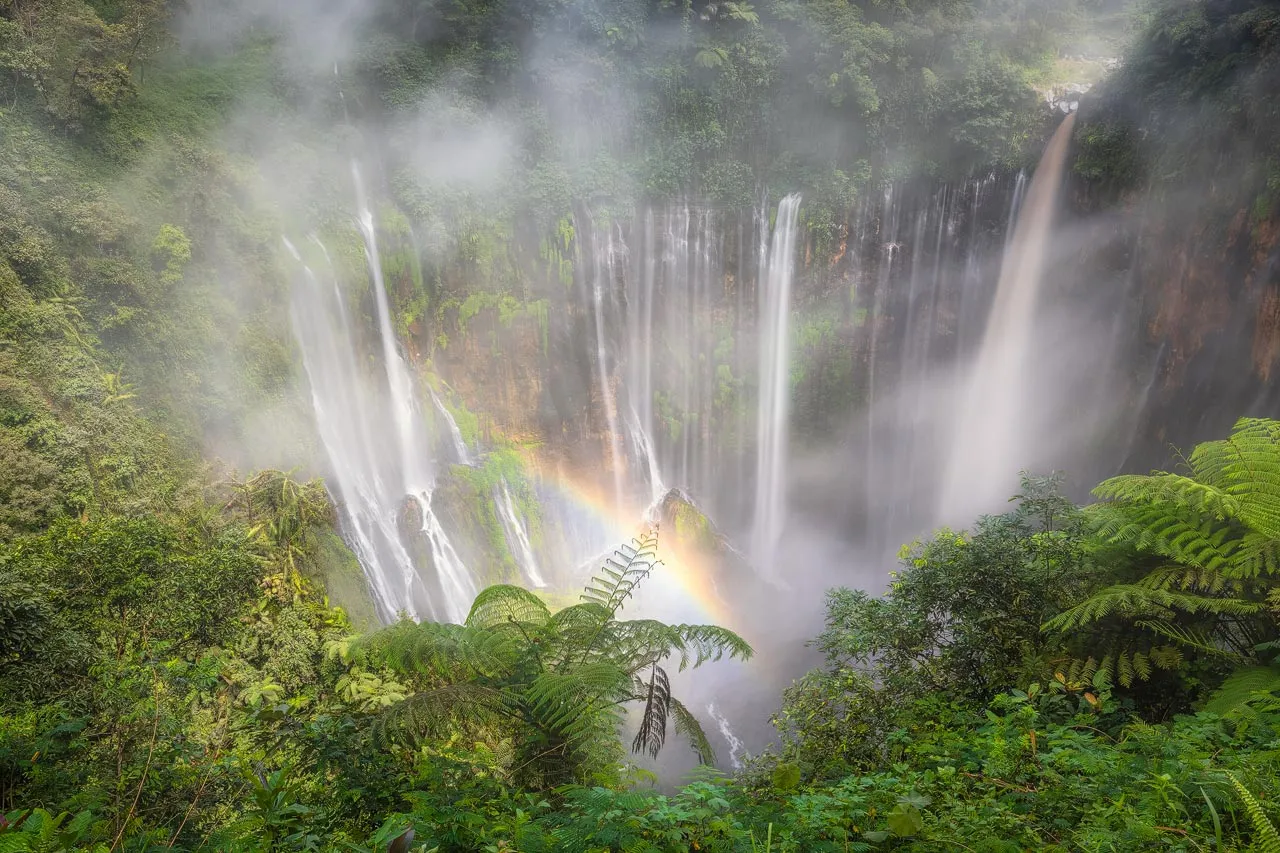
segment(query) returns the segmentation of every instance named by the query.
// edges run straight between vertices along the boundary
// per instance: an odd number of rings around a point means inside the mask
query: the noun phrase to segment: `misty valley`
[[[1280,1],[1254,0],[0,0],[0,851],[367,851],[371,853],[846,853],[850,851],[1280,851]]]

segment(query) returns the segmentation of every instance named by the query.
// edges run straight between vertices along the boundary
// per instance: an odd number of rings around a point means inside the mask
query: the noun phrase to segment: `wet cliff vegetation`
[[[1257,95],[1280,86],[1280,66],[1276,52],[1280,12],[1273,3],[1186,4],[1161,5],[1149,11],[1145,37],[1118,71],[1102,83],[1082,105],[1076,140],[1074,206],[1083,214],[1105,213],[1079,239],[1092,245],[1078,277],[1126,293],[1128,309],[1147,332],[1130,341],[1136,395],[1147,385],[1149,404],[1129,465],[1140,467],[1163,463],[1162,444],[1187,444],[1225,430],[1236,415],[1275,411],[1276,300],[1280,290],[1280,150],[1276,143],[1280,117],[1273,99]],[[1194,390],[1219,381],[1220,406],[1194,405]],[[1191,406],[1194,417],[1174,416]]]
[[[623,547],[580,599],[553,603],[506,585],[482,591],[464,625],[377,625],[322,483],[274,469],[310,458],[278,239],[298,211],[280,203],[272,181],[297,181],[310,216],[328,225],[337,265],[362,263],[323,166],[359,143],[343,112],[402,141],[427,91],[435,112],[472,128],[498,106],[518,139],[502,190],[414,169],[406,151],[388,150],[380,182],[398,207],[437,227],[398,234],[430,244],[425,267],[393,260],[397,317],[409,348],[460,387],[503,328],[525,323],[530,363],[573,330],[548,314],[563,291],[575,206],[623,210],[643,198],[695,193],[730,206],[752,204],[761,187],[807,190],[810,239],[835,248],[846,213],[888,178],[937,178],[1026,165],[1049,123],[1037,95],[1079,24],[1114,9],[1013,3],[565,3],[393,2],[369,6],[335,84],[316,95],[303,49],[267,25],[244,28],[150,0],[0,0],[0,694],[0,850],[803,851],[892,850],[1278,850],[1280,753],[1280,424],[1225,411],[1171,472],[1109,478],[1085,507],[1062,498],[1057,477],[1028,477],[1007,511],[905,546],[886,594],[834,588],[812,644],[824,661],[775,700],[776,745],[731,775],[707,770],[662,794],[630,756],[686,749],[717,763],[696,710],[681,705],[676,670],[753,654],[735,632],[628,618],[631,591],[659,571],[649,538]],[[1076,144],[1081,203],[1095,210],[1161,210],[1162,241],[1202,234],[1206,248],[1164,259],[1192,270],[1152,297],[1185,353],[1218,334],[1244,342],[1248,358],[1219,360],[1266,389],[1274,353],[1277,5],[1170,1],[1155,4],[1122,69],[1084,109]],[[459,505],[485,501],[514,455],[501,454],[453,482]],[[491,582],[511,577],[492,512],[472,515]],[[495,424],[460,415],[463,431],[542,441],[543,421],[531,414]],[[1267,308],[1243,331],[1229,322],[1249,309],[1203,309],[1235,298]],[[344,129],[308,141],[283,130],[318,118]]]

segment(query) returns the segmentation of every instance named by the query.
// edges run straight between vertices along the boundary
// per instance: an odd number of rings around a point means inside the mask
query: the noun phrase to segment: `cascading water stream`
[[[368,579],[381,618],[389,621],[402,611],[413,618],[462,620],[476,592],[472,578],[435,514],[431,499],[436,473],[423,448],[430,446],[430,435],[422,421],[409,370],[396,346],[377,244],[376,222],[366,199],[358,168],[353,164],[360,230],[364,239],[375,304],[385,383],[378,383],[359,369],[360,357],[356,335],[336,277],[332,287],[325,287],[307,266],[292,301],[293,327],[303,354],[318,429],[330,463],[331,479],[345,519],[344,531]],[[418,559],[416,543],[426,540],[428,559]],[[409,506],[415,507],[421,523],[414,525]],[[302,260],[295,247],[286,243],[295,258]],[[328,259],[323,244],[314,240]],[[389,423],[392,436],[383,433]]]
[[[522,516],[518,513],[508,483],[504,477],[499,486],[495,498],[495,506],[507,540],[526,580],[532,587],[539,588],[547,586],[538,564],[527,526]]]
[[[372,439],[367,413],[379,410],[380,400],[368,393],[355,356],[355,344],[341,292],[335,283],[326,287],[309,267],[305,267],[291,303],[292,326],[302,352],[318,429],[330,463],[328,483],[343,514],[343,530],[347,540],[366,572],[375,604],[383,619],[392,619],[401,609],[415,619],[433,613],[429,599],[414,592],[419,580],[412,558],[402,539],[396,519],[405,495],[394,484],[396,461],[378,453],[380,445]],[[301,262],[298,252],[286,241],[289,251]]]
[[[452,443],[452,447],[459,463],[470,466],[473,462],[468,449],[456,420],[446,407],[434,389],[429,387],[429,392],[435,409],[444,421]]]
[[[1071,113],[1064,119],[1047,146],[1026,193],[1002,266],[995,299],[964,399],[941,490],[938,519],[942,523],[963,523],[976,512],[992,509],[1009,493],[1022,460],[1027,408],[1031,403],[1025,381],[1025,365],[1031,354],[1036,310],[1043,279],[1043,268],[1076,113]]]
[[[368,204],[358,167],[354,163],[352,169],[358,209],[357,221],[365,243],[365,249],[375,300],[379,335],[400,456],[405,492],[416,492],[429,486],[434,481],[434,473],[417,445],[425,433],[420,427],[410,374],[397,349],[377,242],[376,226],[373,213]]]
[[[707,713],[715,721],[719,732],[729,746],[729,761],[732,768],[736,770],[741,769],[742,765],[740,757],[745,752],[745,743],[734,733],[726,716],[718,711],[714,703],[708,703],[707,708]]]
[[[596,350],[596,368],[600,397],[606,420],[614,487],[614,508],[620,513],[624,507],[626,467],[619,436],[617,404],[613,386],[607,334],[605,322],[612,300],[612,288],[617,276],[617,264],[619,257],[625,257],[627,250],[619,232],[616,244],[612,227],[602,240],[598,232],[593,229],[591,290]]]
[[[756,492],[752,556],[767,575],[776,576],[774,564],[786,519],[787,460],[789,427],[789,381],[790,349],[789,328],[792,282],[800,196],[792,193],[779,203],[770,245],[761,247],[761,278],[759,290],[759,384],[757,418]]]

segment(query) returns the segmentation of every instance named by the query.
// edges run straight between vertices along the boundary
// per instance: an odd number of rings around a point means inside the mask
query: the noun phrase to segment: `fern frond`
[[[1237,653],[1218,644],[1204,631],[1159,620],[1140,620],[1135,622],[1135,626],[1150,630],[1181,645],[1194,648],[1207,654],[1243,662],[1243,657]]]
[[[676,698],[672,696],[670,708],[676,734],[685,737],[701,764],[712,765],[716,762],[715,752],[699,720]]]
[[[1213,713],[1224,715],[1240,708],[1261,697],[1280,692],[1280,669],[1273,666],[1256,666],[1239,669],[1226,680],[1205,705],[1204,710]]]
[[[697,667],[708,661],[719,661],[727,654],[730,658],[744,661],[750,659],[754,652],[751,646],[741,637],[733,631],[713,625],[681,625],[671,626],[680,641],[679,649],[693,656],[692,666]],[[688,655],[682,657],[680,670],[687,668]]]
[[[611,558],[607,558],[599,573],[590,581],[582,596],[583,601],[600,605],[613,615],[619,611],[628,598],[632,596],[637,586],[650,575],[659,562],[656,558],[657,548],[657,532],[646,534],[634,540],[634,544],[621,545]]]
[[[1238,499],[1212,484],[1173,473],[1156,472],[1148,475],[1122,475],[1106,480],[1093,490],[1094,496],[1101,500],[1116,503],[1135,503],[1139,504],[1162,503],[1209,515],[1218,520],[1236,518],[1241,508]]]
[[[587,663],[567,673],[545,673],[538,676],[528,687],[526,695],[533,712],[548,729],[560,731],[571,739],[580,738],[588,734],[595,715],[611,706],[615,706],[628,697],[632,681],[630,674],[607,662]]]
[[[625,670],[633,674],[665,659],[675,651],[680,651],[684,657],[687,653],[683,648],[683,641],[676,627],[654,620],[611,621],[604,627],[596,655],[612,661]]]
[[[1113,544],[1123,544],[1186,564],[1216,571],[1230,571],[1233,552],[1239,543],[1229,538],[1230,532],[1228,527],[1199,519],[1192,514],[1183,515],[1178,508],[1164,505],[1100,505],[1091,511],[1099,538]]]
[[[494,585],[482,590],[475,599],[465,623],[470,628],[490,628],[510,624],[527,625],[539,627],[546,625],[551,615],[545,603],[530,591],[514,585]]]
[[[637,692],[636,698],[643,702],[641,721],[632,745],[632,752],[648,752],[651,757],[656,758],[666,739],[668,715],[672,700],[669,680],[665,671],[655,664],[651,666],[648,681],[636,677],[635,684]]]
[[[440,680],[457,681],[477,677],[494,677],[510,671],[518,656],[518,648],[512,639],[503,633],[459,625],[423,622],[418,624],[401,623],[374,634],[357,644],[357,649],[398,673],[423,675]]]
[[[1222,592],[1228,584],[1228,579],[1220,572],[1199,567],[1172,563],[1154,570],[1134,583],[1139,586],[1150,589],[1194,591],[1201,593],[1217,595]]]
[[[1176,647],[1150,645],[1135,649],[1131,641],[1114,642],[1105,647],[1101,659],[1093,656],[1072,659],[1066,662],[1065,668],[1067,681],[1079,683],[1088,683],[1099,689],[1118,683],[1122,686],[1130,687],[1137,681],[1147,681],[1157,669],[1168,671],[1178,669],[1183,659],[1181,653]]]
[[[1260,612],[1262,605],[1238,599],[1218,598],[1175,592],[1165,589],[1152,589],[1136,584],[1122,584],[1103,589],[1081,603],[1048,621],[1043,627],[1050,631],[1067,631],[1079,628],[1112,615],[1127,618],[1152,618],[1166,621],[1177,611],[1193,614],[1208,613],[1227,615],[1249,615]]]
[[[561,609],[553,614],[549,624],[553,633],[569,638],[578,637],[589,637],[610,621],[612,617],[610,612],[601,604],[590,602],[584,602]]]
[[[446,737],[458,731],[475,732],[491,724],[508,711],[509,699],[501,691],[469,682],[463,682],[416,693],[384,711],[375,722],[374,732],[377,739],[383,742],[396,741],[407,741],[415,744],[424,739]]]
[[[1223,771],[1226,777],[1242,802],[1254,828],[1253,848],[1261,853],[1280,853],[1280,832],[1267,816],[1260,803],[1240,780],[1231,771]]]
[[[1254,531],[1248,531],[1242,537],[1234,555],[1232,577],[1253,578],[1263,575],[1274,575],[1280,572],[1280,540],[1274,539]]]
[[[1191,457],[1192,469],[1211,477],[1239,502],[1239,517],[1254,530],[1270,539],[1280,539],[1280,422],[1268,419],[1242,418],[1235,424],[1230,438],[1225,441],[1203,443],[1196,448]]]

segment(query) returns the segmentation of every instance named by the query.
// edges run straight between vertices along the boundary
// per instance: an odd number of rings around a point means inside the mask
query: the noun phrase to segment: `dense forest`
[[[644,851],[1280,851],[1280,436],[1271,372],[1280,349],[1280,3],[1237,0],[1156,0],[1138,7],[1098,0],[758,0],[387,0],[224,4],[157,0],[0,0],[0,853],[61,850]],[[1209,358],[1231,392],[1198,422],[1148,426],[1157,439],[1195,437],[1170,457],[1159,440],[1134,457],[1167,459],[1166,470],[1109,475],[1082,500],[1059,473],[1026,473],[1006,509],[923,534],[876,571],[889,582],[865,589],[832,572],[820,619],[801,626],[812,669],[770,673],[784,686],[761,709],[775,736],[731,768],[680,673],[709,672],[772,653],[774,612],[740,612],[729,627],[636,611],[637,600],[669,570],[667,549],[718,536],[690,502],[598,557],[584,586],[529,590],[499,496],[536,519],[532,456],[564,463],[602,433],[599,399],[530,376],[574,372],[587,315],[574,313],[575,247],[641,205],[689,198],[735,212],[800,192],[805,301],[789,378],[795,395],[860,403],[852,379],[869,311],[840,279],[860,213],[894,186],[1020,185],[1072,101],[1080,101],[1068,181],[1073,205],[1115,231],[1107,212],[1140,206],[1167,216],[1143,238],[1156,256],[1149,332],[1164,335],[1153,423],[1211,383],[1196,373]],[[281,235],[317,235],[298,262],[321,255],[352,289],[371,352],[382,273],[399,346],[456,431],[462,461],[441,475],[450,525],[475,528],[476,591],[464,620],[386,619],[372,601],[340,493],[328,486],[296,336],[296,281]],[[701,428],[725,443],[748,398],[728,332],[703,359],[718,419],[709,426],[655,394],[670,437]],[[353,168],[372,188],[385,257],[369,259],[346,192]],[[1121,263],[1111,249],[1079,264],[1096,283]],[[500,386],[473,378],[503,360],[528,370]],[[689,752],[700,769],[669,779],[656,759]],[[532,404],[505,385],[547,386]],[[798,407],[815,424],[845,411]],[[784,535],[778,566],[802,560]]]

